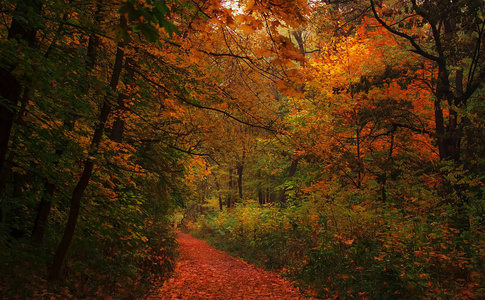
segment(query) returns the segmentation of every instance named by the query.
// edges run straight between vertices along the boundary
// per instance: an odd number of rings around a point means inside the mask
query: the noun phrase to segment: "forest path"
[[[180,248],[180,258],[175,271],[175,276],[168,281],[152,295],[147,299],[219,299],[223,300],[242,299],[310,299],[304,296],[288,281],[281,278],[276,274],[256,267],[242,260],[230,256],[226,253],[215,249],[204,242],[194,238],[187,234],[179,233],[178,237]]]

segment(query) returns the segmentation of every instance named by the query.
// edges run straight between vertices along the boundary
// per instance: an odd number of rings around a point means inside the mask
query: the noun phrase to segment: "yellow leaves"
[[[189,50],[189,54],[186,58],[186,63],[187,61],[188,65],[193,64],[197,65],[197,64],[201,62],[201,61],[204,57],[203,53],[198,50],[198,49],[193,48]]]
[[[248,24],[241,24],[243,25],[239,26],[239,29],[243,30],[245,33],[249,34],[253,34],[258,28]]]
[[[256,47],[258,48],[253,48],[253,54],[258,57],[269,57],[275,55],[275,53],[270,49],[272,48],[266,47]]]
[[[252,34],[261,29],[262,29],[263,25],[262,21],[258,19],[251,15],[241,14],[239,14],[235,16],[235,21],[239,24],[237,28],[247,34]]]
[[[289,82],[281,80],[280,80],[276,82],[276,85],[280,91],[289,97],[293,97],[298,98],[303,97],[304,93],[302,90],[295,86],[293,82]]]
[[[245,10],[250,11],[252,10],[255,4],[255,1],[254,0],[250,0],[246,2],[245,5]]]

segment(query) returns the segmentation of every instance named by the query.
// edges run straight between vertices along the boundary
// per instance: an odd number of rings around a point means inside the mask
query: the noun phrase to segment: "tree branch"
[[[416,42],[414,38],[404,33],[397,30],[396,30],[390,26],[378,16],[378,14],[375,8],[375,5],[374,0],[370,0],[372,12],[377,21],[387,30],[392,33],[403,38],[407,39],[415,49],[411,51],[420,55],[428,59],[436,62],[440,62],[440,58],[434,55],[428,53],[421,48]]]
[[[250,123],[239,118],[234,116],[230,113],[221,109],[216,108],[202,105],[202,104],[195,103],[187,99],[183,96],[179,94],[171,92],[164,86],[154,81],[141,72],[137,70],[134,71],[145,79],[145,80],[158,88],[160,88],[168,94],[173,94],[177,99],[186,104],[194,107],[219,113],[242,124],[252,127],[263,129],[269,131],[273,132],[277,131],[269,126]]]

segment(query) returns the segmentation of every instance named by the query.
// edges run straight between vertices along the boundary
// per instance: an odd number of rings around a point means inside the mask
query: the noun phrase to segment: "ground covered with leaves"
[[[224,252],[217,250],[203,242],[187,234],[179,233],[180,253],[180,259],[175,272],[175,276],[154,292],[148,299],[276,299],[312,299],[305,296],[290,282],[281,278],[276,274],[253,266],[242,260],[230,256]]]

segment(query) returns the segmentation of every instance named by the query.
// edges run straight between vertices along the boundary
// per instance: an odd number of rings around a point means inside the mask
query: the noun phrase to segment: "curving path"
[[[202,299],[219,299],[224,300],[241,299],[313,299],[304,296],[292,283],[279,277],[274,273],[260,269],[242,260],[230,256],[187,234],[179,233],[178,239],[180,246],[180,259],[177,265],[174,277],[169,280],[147,299],[189,299],[193,300]]]

